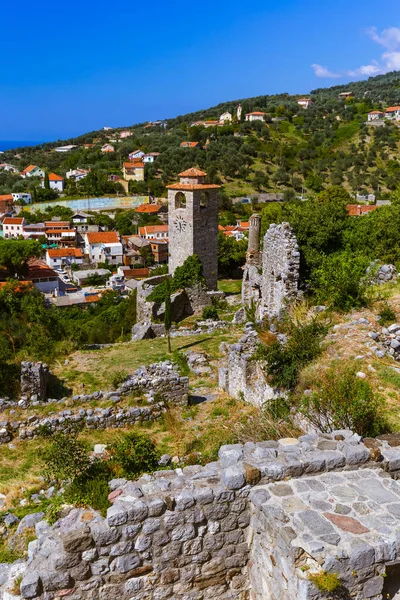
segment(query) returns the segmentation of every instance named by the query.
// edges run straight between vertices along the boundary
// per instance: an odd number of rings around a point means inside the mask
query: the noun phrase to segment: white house
[[[89,170],[83,169],[70,169],[66,174],[66,178],[74,180],[76,182],[86,177],[89,172]]]
[[[399,121],[400,119],[400,106],[395,106],[391,107],[388,107],[385,111],[385,117],[394,120]]]
[[[157,152],[150,152],[152,153],[144,154],[142,158],[143,163],[152,163],[156,160],[155,159],[161,154]]]
[[[113,129],[111,128],[112,127],[107,126],[103,127],[103,130],[106,131],[110,131]]]
[[[33,224],[28,224],[24,226],[23,231],[23,235],[25,239],[38,239],[43,236],[45,236],[46,231],[46,227],[44,223],[31,223]]]
[[[120,132],[120,138],[122,139],[127,138],[132,136],[134,134],[131,131],[127,130]]]
[[[220,122],[224,123],[228,123],[232,122],[232,114],[229,112],[224,112],[220,117]]]
[[[93,216],[83,212],[78,212],[73,215],[72,216],[72,222],[75,224],[85,224],[89,221],[88,220]]]
[[[75,145],[65,145],[67,146],[63,146],[55,148],[54,147],[54,151],[59,153],[63,153],[71,151],[79,146]]]
[[[26,222],[24,218],[18,217],[5,217],[2,224],[3,228],[3,232],[4,238],[18,238],[19,236],[23,236],[24,228]]]
[[[379,120],[383,119],[384,117],[385,116],[383,111],[377,110],[373,110],[375,111],[370,111],[368,114],[368,122]]]
[[[257,111],[253,111],[255,112],[247,113],[244,120],[252,122],[255,121],[264,121],[265,113],[263,112]]]
[[[19,172],[17,168],[17,167],[7,163],[0,163],[0,170],[3,170],[9,172],[17,173]]]
[[[146,154],[141,150],[136,150],[128,154],[128,157],[131,162],[132,161],[135,159],[140,159]]]
[[[14,202],[23,200],[26,203],[24,204],[29,204],[32,202],[32,198],[30,193],[20,192],[22,193],[12,193],[13,200]]]
[[[119,264],[123,262],[123,248],[116,232],[112,231],[110,232],[88,232],[84,234],[85,245],[84,246],[84,252],[88,257],[90,262],[107,262],[111,264]]]
[[[58,248],[54,249],[48,249],[46,252],[46,261],[47,265],[51,268],[61,268],[73,264],[82,265],[84,259],[82,250],[79,248]]]
[[[144,163],[136,161],[134,162],[124,162],[123,167],[123,174],[126,181],[132,180],[139,181],[144,181],[145,176],[144,175],[144,169],[145,171]]]
[[[54,173],[50,173],[49,176],[49,185],[50,189],[57,190],[55,191],[62,192],[64,189],[64,182],[65,184],[64,178]],[[45,186],[44,176],[41,183],[41,187],[45,188]]]
[[[147,226],[139,227],[139,236],[144,239],[168,239],[168,225],[149,225]]]
[[[103,153],[111,153],[115,151],[115,149],[113,145],[108,143],[102,146],[101,151]]]
[[[313,100],[310,98],[300,98],[297,100],[297,104],[304,109],[307,109],[314,104]]]
[[[44,173],[43,169],[34,165],[29,165],[28,167],[24,169],[21,173],[22,178],[31,177],[44,177],[45,173]]]

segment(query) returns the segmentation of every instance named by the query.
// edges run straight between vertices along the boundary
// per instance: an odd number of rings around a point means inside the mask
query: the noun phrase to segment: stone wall
[[[24,419],[5,419],[0,422],[0,444],[9,443],[13,438],[28,439],[38,436],[43,425],[54,431],[70,431],[73,426],[81,424],[88,429],[96,429],[117,428],[158,419],[166,408],[166,403],[180,406],[186,404],[188,400],[189,384],[188,377],[181,377],[178,372],[176,366],[167,361],[138,369],[122,383],[117,390],[107,392],[99,391],[89,394],[75,395],[71,401],[78,403],[86,403],[108,399],[116,405],[106,408],[81,408],[77,410],[65,409],[43,418],[38,415],[31,414]],[[140,406],[124,408],[117,406],[122,397],[131,394],[144,395],[149,405],[144,407]]]
[[[297,298],[298,292],[300,257],[297,241],[288,222],[277,225],[271,224],[264,238],[262,260],[262,276],[261,301],[257,311],[259,318],[279,316],[283,309]]]
[[[279,397],[282,393],[270,386],[266,378],[264,365],[252,358],[257,348],[258,342],[257,333],[253,330],[249,324],[245,333],[238,343],[230,345],[222,344],[221,351],[226,357],[226,366],[219,369],[219,387],[225,391],[231,396],[237,399],[242,399],[260,408],[264,402]]]
[[[49,368],[45,363],[39,362],[22,361],[21,364],[21,394],[33,400],[44,400],[46,396],[47,385],[50,374]]]
[[[168,598],[179,600],[266,600],[317,600],[327,597],[310,582],[309,574],[327,571],[336,574],[347,593],[357,600],[381,600],[386,586],[385,574],[397,560],[400,535],[400,483],[394,480],[400,472],[400,448],[390,447],[387,441],[372,441],[367,448],[356,434],[342,430],[325,436],[309,435],[300,438],[220,447],[219,461],[203,466],[193,466],[146,475],[135,481],[117,480],[110,482],[112,504],[105,519],[92,510],[74,509],[52,527],[43,521],[36,524],[37,540],[30,543],[28,562],[18,565],[18,572],[23,574],[21,597],[51,600],[66,596],[71,600],[157,600]],[[3,589],[12,584],[13,566],[3,568]]]

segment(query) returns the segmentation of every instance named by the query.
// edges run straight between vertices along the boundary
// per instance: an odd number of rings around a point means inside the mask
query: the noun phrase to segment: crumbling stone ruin
[[[274,317],[279,316],[283,309],[297,298],[298,294],[300,255],[296,239],[288,223],[283,223],[279,225],[271,224],[264,237],[262,253],[260,249],[260,215],[253,215],[250,219],[249,242],[243,276],[242,293],[242,301],[245,306],[255,305],[257,318]]]
[[[2,566],[2,590],[10,589],[18,576],[22,579],[20,590],[23,598],[54,600],[66,596],[71,600],[103,600],[117,598],[123,600],[157,600],[161,598],[179,600],[321,600],[327,597],[325,591],[316,587],[312,578],[329,573],[337,583],[340,598],[381,600],[394,597],[399,590],[400,532],[400,451],[398,435],[364,442],[350,431],[341,430],[324,435],[306,435],[299,438],[221,446],[218,461],[202,466],[198,465],[144,475],[136,481],[116,480],[110,482],[110,506],[106,519],[90,509],[74,508],[52,526],[43,520],[36,523],[37,540],[30,543],[28,560]]]
[[[21,394],[32,400],[44,400],[46,397],[46,393],[48,381],[50,374],[49,368],[45,363],[25,361],[21,363]]]

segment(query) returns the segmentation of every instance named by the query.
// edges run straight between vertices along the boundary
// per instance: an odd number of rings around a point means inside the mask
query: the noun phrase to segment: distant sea
[[[43,143],[42,141],[4,141],[0,140],[0,151],[13,150],[11,149],[20,148],[26,146],[34,146],[39,145]]]

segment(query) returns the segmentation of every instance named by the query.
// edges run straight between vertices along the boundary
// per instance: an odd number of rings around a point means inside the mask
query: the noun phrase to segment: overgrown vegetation
[[[314,574],[309,574],[309,579],[317,588],[319,590],[323,592],[334,592],[338,590],[343,586],[339,577],[336,573],[330,573],[322,571]]]

